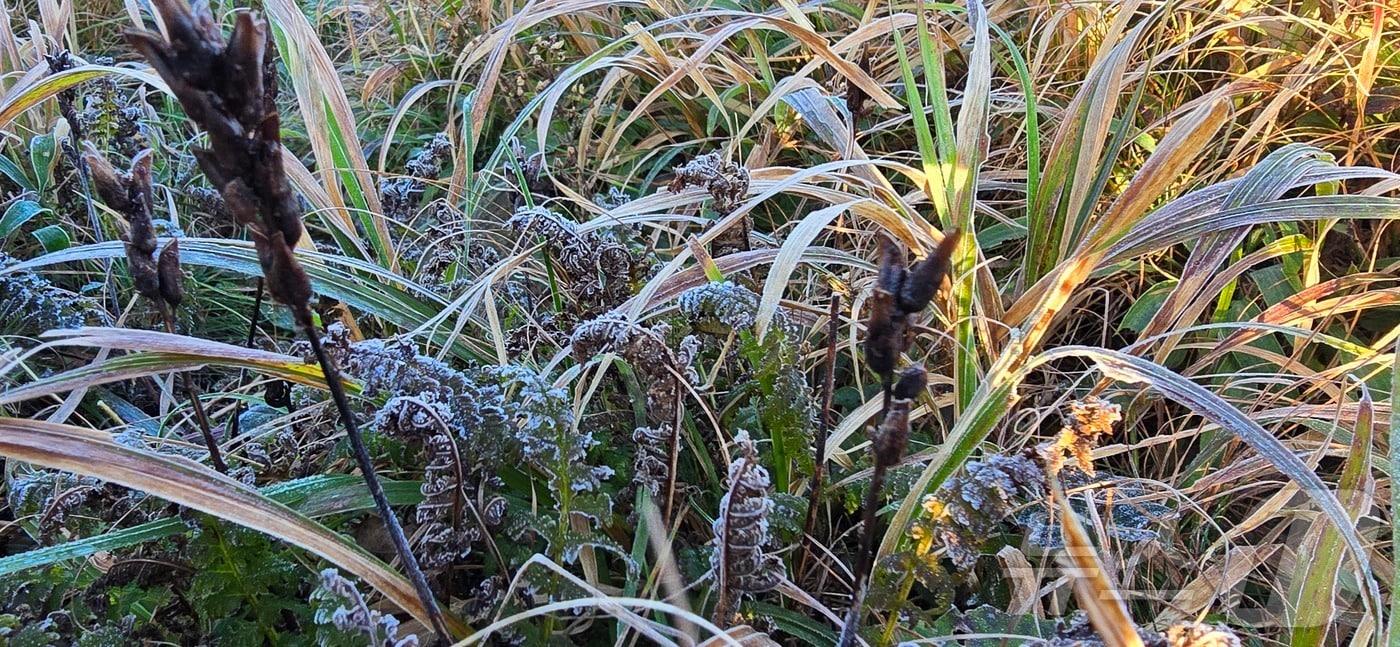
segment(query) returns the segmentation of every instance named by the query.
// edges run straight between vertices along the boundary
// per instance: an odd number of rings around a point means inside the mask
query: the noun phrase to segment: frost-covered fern
[[[370,609],[354,583],[341,576],[336,569],[329,568],[321,571],[318,585],[311,595],[311,602],[315,609],[314,619],[317,626],[317,643],[323,647],[348,647],[354,645],[368,645],[374,647],[417,647],[419,642],[415,634],[399,637],[399,621],[392,616]]]
[[[730,466],[728,490],[721,500],[718,514],[712,526],[714,536],[711,566],[718,584],[718,599],[715,610],[716,622],[723,626],[732,623],[741,596],[769,591],[780,583],[784,575],[782,560],[767,551],[770,541],[769,516],[774,506],[769,472],[758,462],[757,454],[747,432],[741,430],[735,437],[737,456]]]

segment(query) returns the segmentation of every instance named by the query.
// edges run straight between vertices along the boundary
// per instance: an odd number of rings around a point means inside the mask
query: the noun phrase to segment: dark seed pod
[[[286,244],[281,232],[275,232],[267,244],[259,246],[259,254],[265,274],[269,294],[282,303],[296,304],[309,302],[312,292],[309,279],[302,267],[296,260],[290,247]]]
[[[918,312],[926,308],[941,285],[944,277],[949,271],[951,257],[960,237],[960,232],[955,230],[948,233],[930,255],[913,265],[900,289],[898,302],[900,309],[908,313]]]
[[[236,13],[235,25],[222,57],[228,64],[228,85],[235,87],[263,89],[264,56],[267,46],[266,30],[259,25],[252,13],[246,10]],[[259,93],[225,95],[244,103],[228,107],[245,129],[250,130],[260,124],[265,114],[265,108]]]
[[[129,199],[125,174],[116,170],[108,159],[89,142],[84,142],[84,148],[83,157],[88,166],[93,185],[98,194],[107,205],[118,212],[126,212],[129,207]]]
[[[127,243],[146,255],[153,255],[157,248],[157,240],[152,220],[151,209],[152,205],[151,178],[152,153],[151,149],[144,149],[133,158],[127,184],[128,206],[124,213],[128,221]]]
[[[869,301],[870,313],[867,323],[865,350],[865,358],[871,369],[881,376],[891,375],[903,350],[905,338],[906,321],[904,315],[897,311],[893,295],[878,289]]]
[[[877,290],[882,290],[892,295],[899,295],[907,276],[904,253],[900,246],[887,237],[882,237],[880,251],[881,255],[877,285]]]
[[[155,259],[150,255],[141,253],[128,244],[126,247],[129,270],[132,277],[134,286],[139,294],[155,301],[160,301],[162,297],[161,290],[159,272]]]
[[[923,393],[928,384],[927,373],[923,366],[915,364],[902,370],[893,390],[893,397],[902,400],[913,400]]]
[[[179,244],[177,239],[171,239],[161,251],[158,261],[159,294],[171,308],[178,308],[183,300],[183,277],[180,262]]]
[[[872,437],[872,446],[877,461],[887,466],[893,465],[903,458],[908,442],[910,432],[909,413],[909,400],[895,400],[887,410],[885,416]]]

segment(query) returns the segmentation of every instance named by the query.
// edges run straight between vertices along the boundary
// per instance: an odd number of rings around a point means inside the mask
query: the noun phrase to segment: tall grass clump
[[[1322,645],[1395,641],[1396,352],[1400,345],[1399,15],[1377,2],[1203,2],[1036,3],[982,0],[941,3],[464,2],[312,3],[293,0],[128,3],[39,0],[5,8],[0,30],[0,634],[6,644],[631,645],[901,644]]]

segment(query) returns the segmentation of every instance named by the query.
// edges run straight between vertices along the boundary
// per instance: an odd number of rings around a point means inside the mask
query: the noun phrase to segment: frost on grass
[[[369,645],[375,647],[417,647],[419,642],[415,634],[399,636],[399,621],[391,615],[370,609],[354,583],[340,575],[336,569],[329,568],[321,571],[317,588],[311,593],[310,601],[315,610],[314,619],[317,626],[317,643],[323,647],[348,647],[352,645]]]
[[[573,415],[572,402],[567,391],[551,384],[547,380],[530,370],[519,366],[504,366],[491,369],[510,395],[506,402],[506,415],[525,461],[550,477],[550,484],[556,490],[564,486],[576,493],[597,490],[601,481],[612,477],[612,469],[605,466],[591,466],[586,463],[587,452],[598,443],[590,433],[578,429]]]
[[[720,501],[718,514],[712,525],[714,551],[711,555],[711,567],[722,591],[715,612],[718,623],[728,624],[735,614],[741,596],[771,591],[781,582],[784,575],[782,560],[767,550],[770,542],[769,517],[774,507],[769,473],[758,461],[757,454],[748,433],[741,430],[735,437],[737,452],[729,472],[729,489]]]

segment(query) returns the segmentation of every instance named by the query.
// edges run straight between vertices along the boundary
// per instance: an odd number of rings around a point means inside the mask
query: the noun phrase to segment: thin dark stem
[[[228,467],[224,461],[217,441],[212,432],[210,421],[201,401],[198,389],[189,375],[181,375],[176,378],[180,379],[206,446],[210,455],[210,460],[215,470],[222,474],[228,474]],[[160,302],[159,306],[166,331],[171,334],[175,334],[176,330],[173,310],[165,302]]]
[[[255,299],[250,318],[250,323],[244,347],[253,348],[259,323],[261,307],[265,292],[264,277],[259,277],[256,284]],[[240,430],[240,418],[242,406],[241,401],[235,401],[231,419],[228,426],[229,431],[229,438],[237,437]],[[246,370],[241,370],[236,385],[241,387],[246,377]]]
[[[809,491],[808,504],[803,533],[803,549],[795,572],[801,575],[806,569],[806,565],[813,552],[815,526],[818,514],[818,506],[824,485],[826,454],[826,446],[829,434],[832,402],[833,398],[835,365],[838,343],[840,295],[833,292],[828,315],[826,355],[823,364],[824,372],[822,398],[820,407],[811,487]]]
[[[442,638],[451,636],[427,579],[412,552],[407,538],[376,475],[372,461],[364,442],[344,388],[340,372],[332,359],[324,350],[308,306],[294,306],[294,315],[323,371],[327,385],[339,414],[358,466],[399,556],[431,622],[434,631]]]
[[[876,513],[887,467],[877,454],[870,486],[866,494],[862,516],[862,531],[854,582],[852,603],[847,613],[841,635],[837,643],[838,647],[848,647],[854,643],[859,627],[864,598],[867,592],[874,558],[875,527]]]

